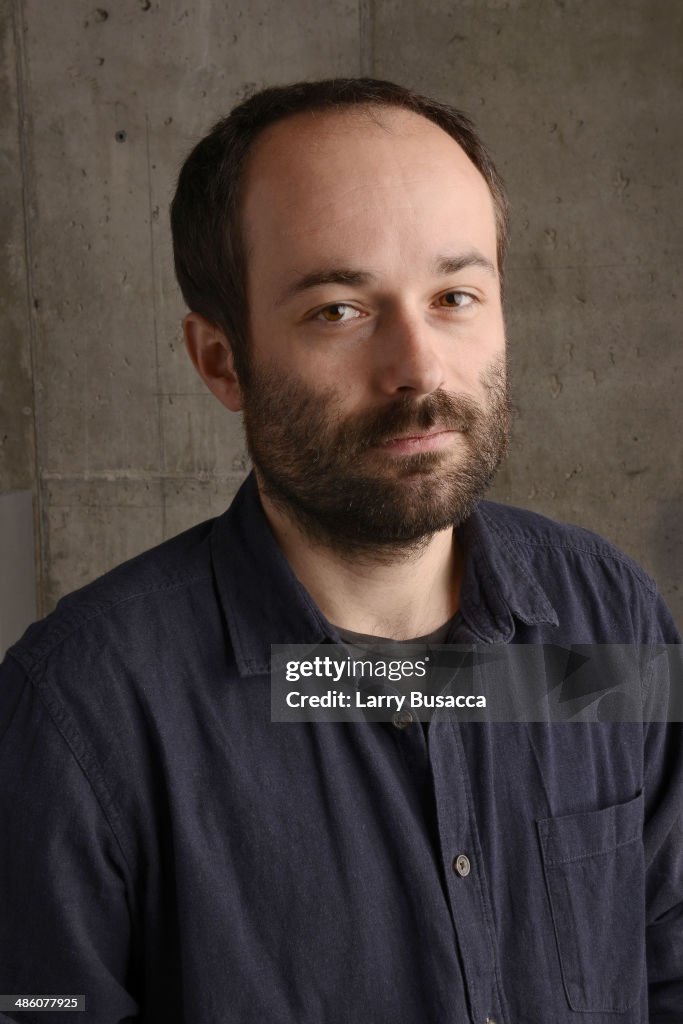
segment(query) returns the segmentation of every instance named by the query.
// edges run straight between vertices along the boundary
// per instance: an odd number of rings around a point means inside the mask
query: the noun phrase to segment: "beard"
[[[367,555],[374,561],[393,562],[417,554],[435,533],[456,526],[467,519],[486,491],[508,447],[511,416],[504,357],[494,361],[480,377],[484,405],[468,395],[439,390],[418,400],[404,396],[381,408],[345,417],[338,411],[339,389],[314,390],[300,377],[269,366],[261,368],[250,366],[243,386],[244,422],[248,450],[262,490],[279,510],[294,521],[306,536],[346,557]],[[443,449],[393,455],[381,446],[397,437],[431,430],[452,430],[458,433]]]

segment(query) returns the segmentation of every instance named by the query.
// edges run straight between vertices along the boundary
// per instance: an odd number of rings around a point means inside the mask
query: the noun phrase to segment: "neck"
[[[278,506],[259,488],[264,511],[277,541],[295,574],[329,621],[342,629],[400,640],[425,635],[435,630],[458,611],[462,568],[461,554],[452,528],[435,534],[411,550],[399,549],[392,560],[384,549],[375,556],[370,550],[362,556],[354,555],[349,557],[306,534],[294,519]]]

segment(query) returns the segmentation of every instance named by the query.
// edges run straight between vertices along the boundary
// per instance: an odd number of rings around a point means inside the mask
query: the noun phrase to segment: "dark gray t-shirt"
[[[400,640],[355,632],[350,630],[335,626],[340,637],[349,650],[352,657],[360,659],[367,659],[380,644],[384,655],[393,651],[400,656],[400,648],[406,645],[413,647],[423,645],[427,649],[433,645],[445,644],[455,631],[460,621],[459,611],[447,621],[429,634],[405,640]],[[422,725],[426,738],[428,731],[429,721],[422,721]]]

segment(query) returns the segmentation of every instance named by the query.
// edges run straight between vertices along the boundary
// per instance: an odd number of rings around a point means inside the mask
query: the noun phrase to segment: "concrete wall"
[[[34,575],[33,497],[30,490],[22,491],[0,492],[0,565],[2,569],[0,576],[0,660],[11,645],[36,618],[35,582]]]
[[[683,164],[683,5],[664,0],[360,0],[227,3],[192,0],[0,0],[3,200],[0,287],[7,306],[0,339],[0,490],[34,487],[37,519],[39,588],[43,611],[61,594],[151,544],[223,509],[246,471],[240,425],[204,390],[182,350],[179,323],[184,309],[172,275],[167,209],[180,160],[206,128],[252,88],[307,77],[365,73],[396,80],[455,103],[473,115],[505,173],[515,208],[507,306],[517,409],[516,444],[493,495],[599,530],[652,570],[677,616],[683,621],[681,578],[683,497],[678,407],[683,313],[681,168]]]

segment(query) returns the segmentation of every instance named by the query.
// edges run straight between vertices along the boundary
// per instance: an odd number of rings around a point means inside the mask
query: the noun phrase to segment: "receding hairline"
[[[245,176],[255,154],[274,135],[279,135],[288,124],[298,124],[304,127],[313,126],[321,126],[323,122],[338,119],[355,121],[365,125],[379,128],[389,134],[406,134],[395,130],[397,122],[414,122],[416,126],[421,125],[430,127],[453,142],[477,171],[481,174],[480,170],[457,138],[436,121],[422,112],[392,101],[379,99],[360,103],[340,103],[336,105],[324,106],[287,113],[263,127],[253,139],[246,156],[242,174]]]
[[[255,168],[270,144],[287,146],[286,124],[295,122],[306,130],[321,126],[325,121],[332,122],[336,120],[357,122],[369,128],[379,128],[388,135],[409,137],[417,132],[401,130],[400,124],[413,123],[416,128],[432,128],[438,133],[437,138],[451,142],[458,149],[454,158],[463,162],[461,166],[469,169],[487,192],[493,208],[497,237],[499,230],[496,197],[490,183],[460,141],[435,121],[418,111],[393,103],[382,103],[381,101],[361,104],[342,104],[332,107],[317,108],[289,113],[268,125],[252,140],[241,170],[239,188],[240,192],[239,213],[240,229],[247,254],[251,251],[244,233],[245,227],[244,215],[246,198]]]

